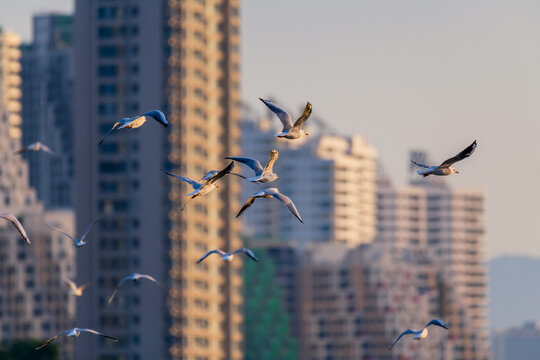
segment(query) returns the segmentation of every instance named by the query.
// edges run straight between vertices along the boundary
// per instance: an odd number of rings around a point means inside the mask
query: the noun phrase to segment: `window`
[[[102,58],[111,58],[121,56],[123,53],[123,48],[118,46],[100,46],[99,49],[99,56]]]
[[[114,77],[118,75],[118,67],[113,65],[109,65],[107,66],[99,66],[98,71],[99,76],[102,77]]]
[[[111,95],[116,95],[118,91],[117,92],[118,88],[117,85],[113,84],[103,84],[99,86],[99,94],[104,96]]]
[[[103,26],[98,28],[98,37],[101,39],[112,38],[114,35],[114,31],[112,27],[105,27]]]
[[[101,19],[114,19],[117,17],[118,11],[117,7],[99,7],[98,10],[98,18]]]
[[[99,115],[104,116],[116,116],[118,112],[118,105],[115,103],[100,103],[98,109]]]

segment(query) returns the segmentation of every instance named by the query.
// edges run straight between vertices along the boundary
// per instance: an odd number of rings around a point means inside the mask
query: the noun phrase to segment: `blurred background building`
[[[540,327],[538,323],[534,322],[528,322],[519,327],[514,327],[507,330],[495,330],[492,336],[492,343],[494,354],[494,360],[532,360],[537,359],[540,352]]]

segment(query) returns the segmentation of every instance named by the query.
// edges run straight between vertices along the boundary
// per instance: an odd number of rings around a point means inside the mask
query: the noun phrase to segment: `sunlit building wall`
[[[1,105],[10,125],[9,130],[9,134],[10,138],[21,139],[21,87],[21,79],[20,75],[21,67],[20,60],[21,56],[21,52],[19,48],[20,44],[20,36],[10,31],[0,29],[0,99]]]

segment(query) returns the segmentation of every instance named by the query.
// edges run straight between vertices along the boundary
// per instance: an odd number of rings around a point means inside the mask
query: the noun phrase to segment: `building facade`
[[[33,42],[21,46],[22,52],[21,62],[22,66],[22,115],[24,120],[22,124],[22,144],[27,145],[39,141],[50,147],[54,151],[55,155],[44,152],[32,152],[24,154],[30,168],[30,185],[36,189],[39,200],[48,208],[69,208],[73,206],[73,95],[72,16],[55,14],[34,15],[33,22]]]
[[[77,319],[79,326],[92,327],[123,340],[117,344],[103,343],[99,339],[87,338],[78,342],[76,352],[78,359],[172,359],[195,360],[241,359],[243,355],[241,261],[224,265],[216,258],[199,265],[194,262],[207,250],[220,247],[226,249],[239,247],[238,222],[234,222],[232,210],[238,207],[239,184],[229,176],[221,180],[222,189],[195,200],[182,212],[178,211],[190,190],[186,185],[171,181],[159,169],[166,169],[197,179],[208,170],[225,168],[224,156],[238,153],[239,125],[239,2],[232,0],[113,1],[77,0],[75,16],[75,46],[76,190],[77,227],[81,229],[98,216],[105,214],[100,226],[93,231],[89,244],[78,253],[79,279],[95,284],[80,304]],[[167,129],[152,121],[140,129],[119,131],[98,146],[99,139],[120,118],[152,110],[162,109],[171,123]],[[138,287],[127,283],[110,306],[106,301],[120,279],[133,272],[147,273],[159,280],[167,290],[163,291],[143,282]]]
[[[20,39],[19,35],[12,32],[0,29],[0,104],[5,117],[6,115],[9,123],[9,134],[10,138],[17,139],[21,139],[21,126],[22,122],[21,117],[21,79],[20,75],[21,67],[20,60],[21,56],[21,52],[19,48],[20,44]]]
[[[532,360],[537,358],[540,351],[540,327],[538,323],[532,322],[528,322],[520,326],[505,330],[497,330],[492,333],[492,341],[494,356],[494,360]]]

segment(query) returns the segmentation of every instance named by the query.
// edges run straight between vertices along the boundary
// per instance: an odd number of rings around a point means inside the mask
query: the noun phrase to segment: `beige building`
[[[241,133],[238,124],[240,52],[239,19],[240,3],[235,0],[198,0],[120,1],[76,0],[75,37],[76,89],[75,93],[76,143],[75,200],[77,212],[77,227],[81,229],[104,212],[106,216],[90,236],[89,244],[78,253],[79,280],[95,283],[80,304],[77,319],[79,326],[93,327],[123,340],[117,344],[105,343],[96,338],[77,339],[77,359],[136,360],[157,359],[214,360],[243,358],[243,328],[241,260],[226,265],[214,257],[199,265],[194,262],[207,250],[215,248],[232,249],[240,246],[238,231],[240,223],[234,220],[234,211],[241,206],[237,199],[240,189],[236,179],[227,176],[220,183],[222,188],[195,200],[183,212],[179,210],[192,188],[168,178],[159,169],[166,169],[194,178],[200,178],[207,170],[224,168],[228,163],[222,157],[239,153],[238,140]],[[116,121],[152,109],[163,109],[171,124],[166,129],[152,121],[139,129],[120,131],[110,136],[101,146],[97,145],[100,138]],[[157,278],[169,290],[163,291],[148,283],[125,285],[111,305],[105,303],[119,280],[133,272],[147,273]]]
[[[0,28],[0,98],[1,106],[7,117],[10,125],[9,130],[9,137],[16,139],[21,139],[21,101],[21,78],[20,76],[21,66],[20,62],[21,52],[19,48],[20,44],[20,39],[19,35],[9,31],[5,31]]]
[[[333,242],[346,244],[351,247],[372,241],[376,233],[376,151],[363,136],[356,135],[349,137],[312,133],[309,137],[294,141],[275,138],[276,130],[275,125],[280,124],[277,118],[262,118],[257,120],[251,119],[243,121],[242,155],[258,159],[263,165],[269,160],[269,150],[274,149],[279,150],[279,157],[273,169],[281,178],[264,186],[257,184],[244,186],[243,194],[245,199],[258,190],[267,187],[277,187],[293,200],[305,224],[301,224],[290,214],[289,210],[277,201],[262,201],[253,205],[244,215],[244,230],[247,234],[266,237],[283,237],[294,240],[309,242]],[[241,165],[245,175],[253,176],[251,169]],[[310,120],[305,124],[309,126]]]

